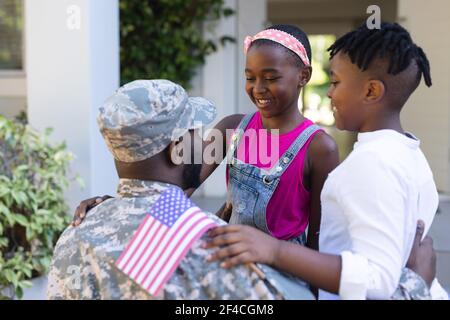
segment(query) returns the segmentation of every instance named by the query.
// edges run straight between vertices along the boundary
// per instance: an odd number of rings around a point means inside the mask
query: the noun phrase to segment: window
[[[1,0],[0,3],[0,71],[19,71],[23,70],[23,0]]]

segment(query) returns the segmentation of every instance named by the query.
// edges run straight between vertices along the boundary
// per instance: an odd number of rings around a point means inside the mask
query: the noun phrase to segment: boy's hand
[[[210,231],[208,234],[212,239],[204,245],[204,248],[210,248],[220,246],[220,248],[208,257],[208,261],[224,260],[221,264],[222,267],[229,268],[236,265],[254,262],[262,263],[271,265],[275,261],[280,241],[260,231],[255,228],[243,225],[227,225],[229,226],[218,227]]]
[[[436,254],[433,247],[433,242],[431,238],[427,236],[421,241],[424,231],[425,227],[423,221],[419,220],[417,224],[416,233],[412,249],[406,265],[407,267],[415,272],[423,278],[430,288],[432,282],[436,275]]]
[[[72,223],[72,226],[76,227],[77,226],[83,221],[86,216],[87,212],[99,204],[108,199],[113,197],[106,195],[102,197],[95,197],[84,200],[79,204],[75,211]]]

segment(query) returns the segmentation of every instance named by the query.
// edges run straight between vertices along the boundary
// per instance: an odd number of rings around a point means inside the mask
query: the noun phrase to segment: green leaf
[[[34,284],[30,281],[24,280],[20,282],[19,286],[22,288],[31,288],[33,285]],[[29,276],[28,275],[26,276],[31,277],[31,272]]]
[[[24,216],[19,214],[15,214],[14,217],[15,221],[21,225],[25,227],[27,227],[29,223],[27,218]]]
[[[35,237],[35,233],[33,229],[35,228],[26,228],[26,237],[27,241],[29,241]],[[33,225],[30,226],[33,227]]]
[[[16,203],[20,205],[21,204],[22,204],[21,198],[20,197],[19,192],[18,192],[15,190],[11,190],[11,194]]]
[[[67,206],[64,201],[64,193],[67,188],[69,179],[66,175],[69,170],[72,155],[67,149],[65,143],[53,144],[49,142],[50,129],[44,133],[40,133],[22,122],[8,119],[0,115],[0,157],[2,161],[0,176],[0,293],[4,287],[14,287],[17,296],[22,296],[24,288],[32,285],[28,280],[33,275],[33,271],[40,273],[48,270],[55,242],[65,227]]]
[[[23,295],[23,291],[22,287],[18,286],[17,288],[16,286],[16,291],[15,293],[18,299],[22,299]]]
[[[0,198],[2,198],[9,194],[9,188],[5,185],[0,183]]]
[[[2,247],[6,247],[8,245],[9,241],[8,239],[3,237],[4,238],[0,238],[0,248]],[[1,270],[1,266],[0,268]]]
[[[3,271],[4,277],[5,275],[6,280],[12,283],[16,278],[16,277],[15,273],[11,270],[9,269],[7,269]]]

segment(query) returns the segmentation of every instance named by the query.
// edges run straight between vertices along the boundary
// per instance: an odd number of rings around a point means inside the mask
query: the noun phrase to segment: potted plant
[[[30,279],[45,274],[49,268],[54,246],[60,234],[70,222],[70,218],[66,215],[68,208],[64,199],[64,191],[68,186],[70,180],[66,177],[72,156],[67,150],[64,143],[54,145],[49,142],[50,128],[41,135],[24,122],[24,118],[12,120],[0,115],[0,269],[0,299],[22,298],[24,289],[32,285]]]

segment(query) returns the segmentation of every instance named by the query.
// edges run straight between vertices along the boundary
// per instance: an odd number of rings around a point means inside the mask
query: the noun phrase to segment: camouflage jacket
[[[403,268],[399,284],[396,290],[391,299],[396,300],[430,300],[432,299],[430,291],[425,281],[417,274],[413,271],[407,268]]]
[[[163,183],[135,180],[121,179],[118,188],[118,197],[106,201],[91,210],[81,225],[77,227],[68,227],[58,241],[54,254],[48,281],[47,295],[49,299],[313,299],[312,295],[303,282],[265,265],[258,265],[266,275],[265,281],[246,266],[238,266],[229,270],[221,268],[217,262],[207,263],[206,258],[211,250],[201,248],[201,243],[207,238],[206,234],[196,241],[176,270],[158,297],[153,297],[131,279],[116,268],[115,263],[150,208],[162,192],[173,185]],[[393,297],[395,299],[426,299],[430,297],[429,291],[423,280],[416,274],[408,269],[404,269],[399,287]],[[208,212],[209,216],[220,224],[226,223]]]
[[[163,183],[135,180],[121,179],[118,188],[118,197],[104,202],[89,212],[86,218],[80,226],[67,228],[58,241],[54,254],[48,282],[47,294],[49,299],[251,299],[314,299],[307,287],[292,282],[287,278],[279,277],[280,272],[263,265],[267,279],[263,280],[247,266],[239,266],[228,270],[220,267],[217,262],[207,263],[206,258],[212,249],[204,249],[200,246],[206,238],[206,234],[196,241],[178,267],[158,297],[153,297],[127,276],[117,269],[115,263],[150,208],[162,192],[173,185]],[[221,225],[225,223],[215,216],[207,214]]]

